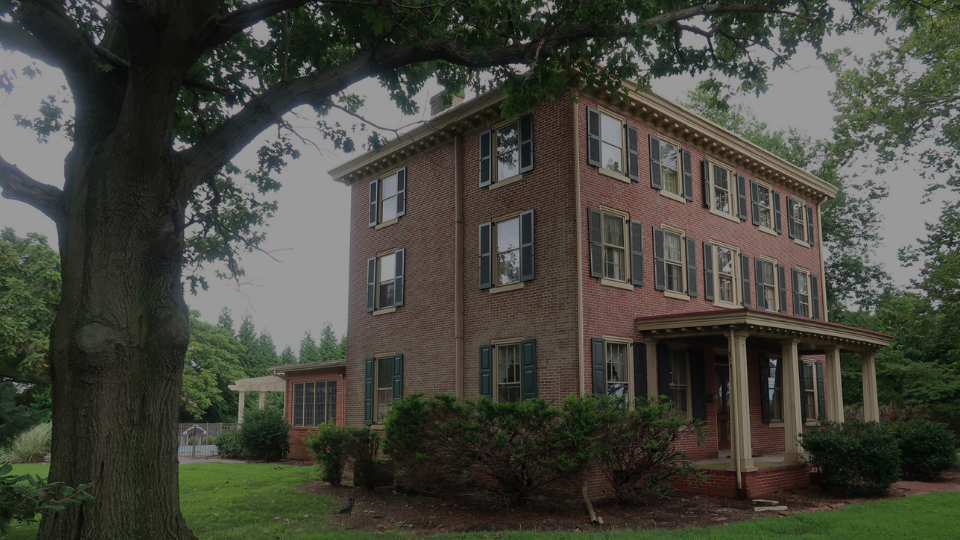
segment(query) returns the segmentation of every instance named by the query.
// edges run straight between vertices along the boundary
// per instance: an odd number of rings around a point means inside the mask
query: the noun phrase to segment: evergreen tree
[[[282,352],[280,356],[279,361],[280,365],[290,365],[298,363],[298,359],[290,346],[287,346]]]
[[[299,362],[302,363],[316,362],[321,360],[321,353],[309,331],[307,331],[301,341],[299,352]]]

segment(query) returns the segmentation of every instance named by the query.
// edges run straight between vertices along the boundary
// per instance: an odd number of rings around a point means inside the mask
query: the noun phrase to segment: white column
[[[658,389],[657,348],[657,344],[658,340],[647,337],[645,341],[646,348],[647,370],[647,392],[648,398],[653,398],[661,393]],[[667,393],[665,388],[662,393]]]
[[[243,420],[244,413],[245,399],[245,391],[239,391],[238,417],[238,423],[242,424]]]
[[[258,395],[259,393],[258,408],[262,411],[265,407],[265,392],[259,390]]]
[[[824,347],[826,360],[825,369],[825,386],[827,405],[827,416],[828,420],[836,422],[843,422],[844,418],[844,414],[842,390],[842,379],[840,361],[840,350],[838,346],[834,345],[829,345]]]
[[[880,421],[876,377],[875,358],[873,350],[867,352],[861,352],[862,372],[864,420],[868,421]]]
[[[750,333],[738,331],[732,331],[728,337],[729,345],[730,378],[731,426],[731,470],[738,470],[742,472],[749,472],[757,470],[752,457],[752,447],[749,402],[749,394],[746,340]]]
[[[803,419],[801,414],[800,399],[799,356],[797,347],[798,341],[794,339],[785,339],[780,341],[782,349],[781,370],[782,398],[785,446],[784,463],[798,463],[802,461],[802,450],[798,441],[798,435],[802,432],[803,424]]]

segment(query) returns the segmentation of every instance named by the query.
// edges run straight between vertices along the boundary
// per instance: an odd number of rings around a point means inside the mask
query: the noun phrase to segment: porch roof
[[[718,335],[733,330],[747,331],[753,336],[773,339],[785,339],[794,338],[817,347],[833,345],[845,350],[858,351],[873,351],[890,345],[894,336],[849,326],[748,308],[684,312],[664,315],[636,317],[636,328],[645,335],[657,339]]]
[[[228,386],[229,389],[236,391],[243,391],[258,392],[271,391],[284,392],[286,388],[285,380],[274,375],[260,377],[241,379],[237,380],[234,384]]]
[[[305,370],[342,367],[346,366],[346,359],[331,360],[311,362],[296,364],[292,364],[273,366],[266,368],[277,376],[283,377],[285,373],[295,371],[301,371]]]

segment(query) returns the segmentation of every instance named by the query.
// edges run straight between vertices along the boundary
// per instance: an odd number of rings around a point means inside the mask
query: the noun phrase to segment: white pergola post
[[[751,334],[740,331],[731,331],[728,336],[729,348],[730,377],[731,425],[731,469],[740,472],[751,472],[757,470],[752,457],[752,447],[749,402],[749,385],[746,338]]]
[[[800,463],[802,459],[802,449],[798,441],[798,435],[802,432],[803,424],[803,418],[801,417],[799,367],[798,341],[794,339],[785,339],[780,341],[782,349],[781,372],[783,414],[785,447],[784,458],[784,463]]]
[[[265,407],[265,392],[263,391],[259,391],[258,408],[262,411]]]
[[[838,346],[834,345],[824,346],[826,362],[825,366],[826,370],[825,378],[827,407],[827,419],[834,422],[843,422],[844,418],[844,412],[842,392],[842,379],[840,361],[840,350]]]
[[[873,351],[861,352],[863,395],[863,403],[864,417],[865,421],[880,421],[876,378],[875,357]]]
[[[239,391],[238,415],[238,424],[242,423],[244,414],[245,398],[245,391]]]

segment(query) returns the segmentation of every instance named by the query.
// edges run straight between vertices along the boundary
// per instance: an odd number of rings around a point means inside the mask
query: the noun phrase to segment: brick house
[[[838,192],[833,186],[658,95],[631,92],[629,102],[619,105],[602,92],[560,98],[516,119],[502,120],[500,92],[491,92],[438,114],[432,121],[375,152],[368,152],[330,171],[332,178],[351,187],[349,315],[345,414],[348,425],[379,425],[394,399],[414,391],[506,400],[540,397],[557,402],[569,394],[668,395],[685,414],[707,422],[707,443],[683,448],[694,461],[729,460],[729,470],[714,470],[700,491],[753,496],[809,481],[795,435],[820,419],[843,420],[839,352],[858,352],[862,358],[866,418],[878,419],[873,353],[890,342],[890,336],[831,323],[825,317],[820,206]]]
[[[328,421],[345,426],[345,403],[344,380],[346,360],[337,360],[273,366],[267,369],[272,372],[274,377],[282,380],[285,386],[284,395],[284,413],[291,428],[289,432],[290,450],[287,458],[302,460],[312,459],[303,441],[317,425]]]

